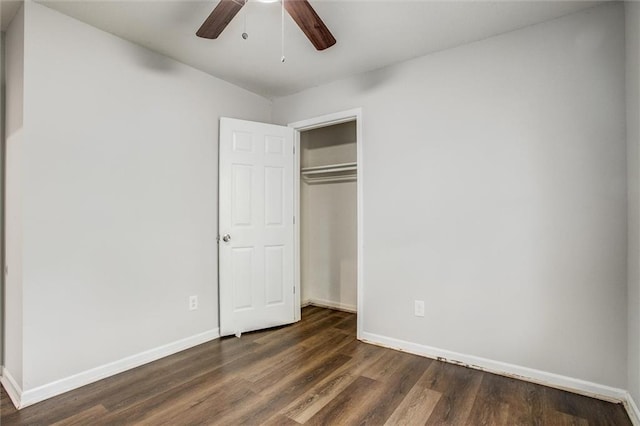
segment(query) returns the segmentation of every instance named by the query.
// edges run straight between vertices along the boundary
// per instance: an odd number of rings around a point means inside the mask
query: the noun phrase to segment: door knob
[[[228,234],[225,234],[222,238],[223,241],[225,242],[229,242],[231,238],[232,237]]]

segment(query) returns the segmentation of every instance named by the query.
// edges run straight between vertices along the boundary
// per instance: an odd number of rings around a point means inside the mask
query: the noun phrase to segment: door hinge
[[[294,215],[293,217],[293,224],[297,223],[296,222],[296,219]]]
[[[294,156],[296,151],[295,150],[295,145],[293,145],[293,152]]]
[[[296,289],[294,285],[293,290],[294,295],[296,293]]]

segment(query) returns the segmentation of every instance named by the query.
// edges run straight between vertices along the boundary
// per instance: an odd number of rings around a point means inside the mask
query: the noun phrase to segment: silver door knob
[[[228,234],[225,234],[222,238],[223,241],[225,242],[229,242],[231,238],[232,237]]]

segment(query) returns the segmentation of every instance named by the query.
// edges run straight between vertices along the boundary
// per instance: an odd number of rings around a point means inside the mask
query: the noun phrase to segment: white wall
[[[4,42],[4,32],[0,32],[0,140],[2,156],[4,156],[5,136],[4,132],[5,110],[5,86],[4,63]],[[4,307],[4,272],[0,276],[0,361],[0,366],[4,365]],[[0,211],[4,217],[4,196],[1,196]],[[2,237],[0,246],[4,247],[4,226],[2,226]],[[2,183],[1,187],[4,188],[4,167],[2,167],[2,173],[0,173],[2,177]],[[2,6],[0,2],[0,17],[2,14]],[[0,254],[0,258],[4,259],[4,254]],[[4,164],[3,159],[0,164]],[[1,193],[5,193],[3,189]]]
[[[218,326],[217,271],[217,163],[218,117],[223,116],[270,122],[270,101],[32,2],[25,1],[25,109],[23,205],[24,391],[163,345],[206,332],[214,331]],[[199,310],[188,311],[188,296],[199,295]]]
[[[7,137],[12,135],[18,131],[23,127],[24,85],[24,9],[20,8],[12,20],[7,29],[5,35],[5,73],[6,95],[5,128]]]
[[[637,404],[640,400],[640,229],[639,225],[640,205],[640,164],[639,160],[640,134],[640,4],[636,2],[625,2],[626,52],[627,135],[628,193],[628,220],[629,224],[628,237],[628,389]]]
[[[301,290],[303,302],[309,301],[345,309],[355,310],[357,303],[356,231],[357,217],[357,197],[356,182],[307,183],[304,179],[301,183]],[[326,165],[356,161],[356,130],[355,121],[312,130],[301,133],[301,167]]]
[[[433,347],[625,389],[626,385],[627,294],[626,285],[626,187],[624,73],[624,20],[622,4],[610,4],[312,89],[274,101],[274,121],[283,124],[362,106],[363,114],[364,261],[363,332],[399,340],[415,346]],[[425,300],[425,318],[413,316],[413,300]]]
[[[5,127],[6,154],[7,158],[5,197],[6,201],[6,217],[5,228],[6,260],[11,266],[5,280],[5,306],[4,318],[5,324],[4,367],[19,388],[23,386],[23,293],[21,278],[22,247],[21,243],[22,221],[22,200],[21,189],[22,173],[24,82],[24,9],[21,8],[10,24],[5,35],[5,80],[6,84]]]
[[[309,301],[345,309],[355,310],[357,305],[356,228],[357,197],[356,182],[338,182],[323,184],[302,184],[302,251],[302,301]]]

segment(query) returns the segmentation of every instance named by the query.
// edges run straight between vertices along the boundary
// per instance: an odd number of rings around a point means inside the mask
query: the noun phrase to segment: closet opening
[[[357,312],[357,165],[356,120],[345,122],[300,132],[300,202],[301,306],[312,305],[351,312]]]
[[[295,168],[298,172],[294,187],[295,209],[295,304],[296,321],[300,319],[300,307],[310,305],[357,313],[357,338],[361,340],[362,330],[364,281],[362,276],[363,254],[363,201],[363,168],[362,111],[358,108],[288,124],[295,132]]]

